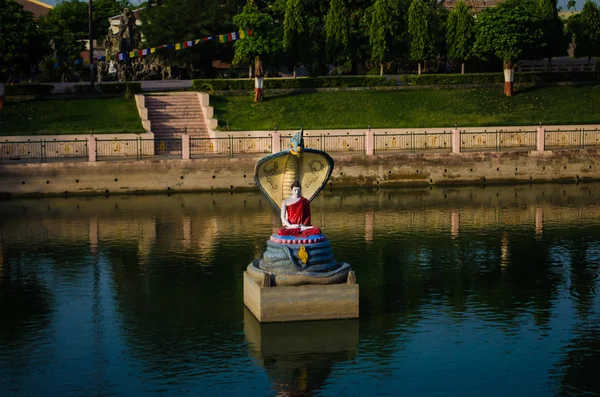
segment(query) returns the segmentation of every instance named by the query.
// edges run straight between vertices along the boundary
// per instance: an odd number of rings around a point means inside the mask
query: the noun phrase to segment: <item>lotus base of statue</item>
[[[244,273],[244,303],[260,322],[272,322],[358,318],[359,291],[355,275],[349,264],[336,261],[328,240],[318,227],[312,226],[311,219],[310,203],[323,188],[331,174],[334,163],[332,158],[323,151],[304,148],[302,130],[292,137],[289,150],[264,157],[256,165],[254,179],[259,188],[280,215],[283,227],[269,238],[266,250],[261,258],[252,261]],[[302,197],[302,191],[306,192],[306,197]]]

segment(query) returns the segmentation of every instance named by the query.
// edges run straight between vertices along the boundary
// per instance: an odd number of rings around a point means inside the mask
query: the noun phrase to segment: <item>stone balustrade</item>
[[[257,132],[240,132],[230,135],[211,138],[199,138],[187,135],[170,138],[157,137],[150,133],[141,135],[131,134],[89,136],[83,135],[44,137],[0,137],[0,164],[33,162],[89,161],[159,159],[179,159],[186,160],[199,158],[252,156],[258,157],[288,149],[292,131]],[[366,130],[306,131],[304,135],[305,147],[333,153],[369,156],[387,154],[448,153],[456,154],[478,152],[541,152],[560,149],[579,149],[600,147],[600,129],[587,127],[539,127],[526,128],[487,129],[415,130]]]

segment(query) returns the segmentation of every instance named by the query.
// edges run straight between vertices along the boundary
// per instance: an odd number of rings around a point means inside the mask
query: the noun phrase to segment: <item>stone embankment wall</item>
[[[600,154],[596,149],[526,152],[443,153],[383,155],[333,155],[336,165],[328,185],[335,187],[362,186],[415,186],[465,184],[530,183],[557,181],[579,181],[600,180]],[[3,196],[54,194],[58,195],[196,191],[213,191],[255,189],[253,177],[254,165],[260,156],[247,157],[180,160],[156,160],[22,164],[0,165],[0,192]]]

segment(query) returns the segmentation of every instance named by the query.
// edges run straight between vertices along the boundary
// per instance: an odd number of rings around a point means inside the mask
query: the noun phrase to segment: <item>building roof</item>
[[[50,5],[37,0],[15,0],[23,6],[24,11],[31,12],[34,16],[36,18],[47,15],[50,10],[54,7]]]

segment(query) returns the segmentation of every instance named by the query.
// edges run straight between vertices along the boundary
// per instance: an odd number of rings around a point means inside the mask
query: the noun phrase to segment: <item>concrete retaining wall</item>
[[[571,181],[600,180],[600,153],[596,150],[581,150],[511,153],[449,153],[405,155],[343,156],[333,155],[336,165],[329,182],[330,186],[387,186],[472,184],[517,182],[524,183],[548,182],[560,180]],[[242,157],[183,160],[151,160],[108,162],[53,163],[0,165],[0,194],[7,195],[135,193],[140,192],[173,191],[197,191],[255,189],[253,178],[254,166],[259,157]]]

